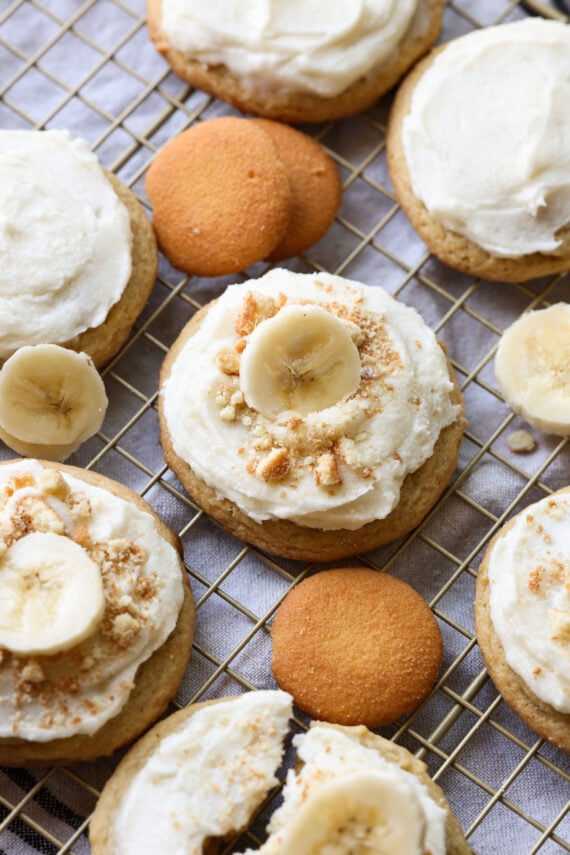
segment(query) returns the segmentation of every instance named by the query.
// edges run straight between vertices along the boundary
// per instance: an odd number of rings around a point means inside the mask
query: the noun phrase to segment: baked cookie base
[[[123,759],[106,785],[98,802],[90,824],[89,838],[93,855],[113,855],[116,850],[112,836],[113,820],[124,793],[130,782],[150,758],[162,740],[182,727],[188,718],[202,707],[221,702],[229,698],[222,698],[217,700],[194,704],[160,722],[135,745]],[[325,725],[346,732],[357,733],[359,741],[363,746],[379,752],[385,759],[412,774],[426,787],[432,799],[446,811],[446,855],[471,855],[471,850],[466,841],[459,823],[453,814],[442,790],[429,776],[426,765],[404,748],[371,732],[363,726],[350,728],[334,725]],[[209,840],[204,847],[204,855],[215,855],[219,850],[220,840]]]
[[[222,65],[207,67],[189,58],[170,44],[161,28],[162,0],[148,0],[147,10],[149,34],[156,48],[164,57],[178,76],[197,88],[225,101],[242,111],[286,122],[318,122],[329,121],[349,116],[366,110],[373,106],[379,98],[395,85],[416,60],[422,56],[437,39],[441,26],[444,4],[443,0],[422,0],[426,22],[422,28],[412,27],[392,56],[379,67],[357,81],[337,96],[324,97],[304,92],[261,92],[244,87],[239,78]]]
[[[218,704],[231,698],[228,697],[192,704],[159,722],[134,745],[124,757],[103,789],[90,823],[89,834],[92,855],[115,855],[116,847],[113,838],[113,821],[123,795],[130,782],[151,757],[162,740],[182,728],[187,720],[201,708]],[[203,849],[203,855],[217,855],[220,848],[220,841],[212,839],[206,843]]]
[[[158,250],[153,228],[135,194],[110,172],[103,170],[120,200],[129,212],[132,237],[132,270],[130,278],[119,300],[111,308],[104,322],[99,326],[87,329],[78,335],[62,344],[74,350],[87,352],[97,367],[104,365],[116,354],[127,339],[136,319],[144,307],[154,286],[158,267]]]
[[[305,527],[287,520],[270,520],[260,523],[254,521],[229,500],[219,497],[217,491],[200,478],[187,463],[175,452],[164,414],[161,395],[159,398],[159,415],[163,453],[166,461],[188,492],[205,511],[225,529],[238,538],[274,555],[303,561],[322,562],[340,559],[369,551],[404,536],[422,521],[449,483],[456,466],[461,441],[466,425],[463,413],[463,400],[453,372],[450,366],[450,377],[454,385],[451,401],[462,406],[461,413],[455,421],[441,432],[432,455],[419,469],[407,476],[403,483],[397,507],[384,519],[373,521],[356,530],[341,529],[328,531]],[[209,307],[207,305],[194,315],[167,354],[160,373],[160,388],[164,385],[177,358],[187,341],[197,330]]]
[[[490,613],[488,568],[491,553],[495,544],[512,526],[514,520],[510,520],[495,536],[489,544],[478,572],[474,609],[477,640],[488,672],[494,684],[509,706],[537,733],[565,752],[570,753],[570,714],[561,713],[535,696],[526,684],[506,662],[503,645],[494,629]],[[558,492],[568,492],[569,488]]]
[[[413,190],[402,141],[402,125],[410,110],[415,87],[443,46],[434,50],[413,69],[399,87],[390,114],[386,141],[388,169],[398,202],[416,231],[432,253],[450,267],[463,273],[492,281],[521,282],[570,270],[570,226],[565,228],[560,234],[563,240],[563,254],[553,255],[534,253],[516,258],[501,258],[493,256],[476,243],[461,235],[448,229],[433,219],[424,205],[415,195]]]
[[[81,734],[45,742],[34,742],[20,739],[0,738],[0,764],[9,766],[58,765],[95,759],[112,753],[119,748],[133,741],[161,715],[176,692],[185,672],[190,654],[194,632],[196,608],[183,565],[179,562],[184,586],[184,598],[177,624],[167,641],[140,666],[136,674],[134,688],[122,710],[92,735]],[[39,461],[46,468],[56,469],[113,493],[153,516],[162,537],[172,544],[181,556],[182,551],[179,539],[160,519],[146,502],[132,490],[93,471],[47,461]]]

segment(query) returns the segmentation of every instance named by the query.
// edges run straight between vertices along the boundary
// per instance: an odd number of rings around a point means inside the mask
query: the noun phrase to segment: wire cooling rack
[[[285,265],[299,271],[326,270],[384,288],[417,308],[446,344],[463,390],[469,421],[455,480],[423,524],[406,538],[352,562],[388,571],[412,583],[430,603],[442,629],[445,653],[441,677],[431,697],[415,714],[382,731],[421,757],[445,792],[475,852],[485,855],[550,855],[570,851],[570,759],[542,741],[509,710],[487,676],[474,636],[472,605],[477,567],[489,538],[512,513],[569,482],[570,452],[567,442],[535,433],[536,450],[523,456],[510,452],[506,438],[522,424],[504,405],[493,375],[493,356],[500,332],[525,310],[570,298],[570,278],[558,276],[521,285],[487,283],[454,273],[431,257],[396,205],[386,169],[385,134],[389,97],[367,114],[333,124],[304,128],[324,145],[338,164],[345,185],[341,212],[327,236],[304,256]],[[68,462],[91,468],[129,485],[146,498],[184,541],[186,564],[199,608],[192,662],[172,707],[250,689],[272,687],[269,627],[276,608],[289,589],[315,567],[269,558],[225,534],[194,505],[164,463],[159,444],[156,407],[158,371],[164,355],[194,310],[240,277],[190,280],[161,261],[156,288],[128,343],[103,373],[111,405],[101,433],[86,443]],[[184,85],[153,50],[146,33],[143,0],[0,0],[0,128],[64,128],[87,139],[101,160],[147,204],[143,183],[149,162],[160,145],[194,122],[232,113],[232,109]],[[0,851],[7,854],[88,852],[87,827],[98,793],[117,762],[116,758],[65,768],[0,771]],[[458,0],[447,5],[442,40],[453,38],[478,27],[515,20],[531,13],[562,15],[553,5],[502,0]],[[271,798],[252,826],[227,852],[258,845],[271,807]],[[259,263],[246,274],[259,277],[268,267]],[[296,729],[307,723],[299,716]],[[13,456],[3,448],[0,458]]]

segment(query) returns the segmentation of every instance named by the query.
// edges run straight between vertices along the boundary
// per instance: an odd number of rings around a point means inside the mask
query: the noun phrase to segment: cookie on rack
[[[570,73],[570,33],[563,23],[534,18],[518,22],[474,31],[433,52],[414,69],[400,86],[391,112],[387,140],[388,166],[398,200],[423,241],[440,260],[459,271],[487,279],[517,282],[570,270],[570,166],[566,154],[570,145],[570,96],[564,82]]]
[[[348,6],[343,3],[323,5],[319,2],[305,2],[302,8],[289,4],[256,0],[245,15],[239,3],[224,4],[223,12],[217,3],[205,4],[196,0],[148,0],[148,32],[157,49],[181,78],[243,111],[287,122],[321,122],[352,115],[372,107],[434,43],[440,31],[444,0],[361,0]],[[302,28],[297,24],[302,15]]]
[[[435,684],[442,662],[442,642],[440,629],[429,606],[410,585],[388,574],[361,567],[345,567],[318,573],[304,580],[287,595],[277,611],[272,627],[272,670],[278,685],[292,694],[297,706],[313,718],[345,725],[363,724],[371,728],[387,725],[403,714],[412,712],[424,701]]]
[[[282,692],[262,691],[192,706],[161,722],[131,749],[105,787],[93,815],[89,834],[93,855],[144,855],[161,851],[216,852],[229,835],[244,830],[271,787],[278,782],[275,776],[283,755],[283,743],[291,713],[290,696]],[[470,849],[441,789],[429,778],[425,765],[403,748],[372,733],[364,727],[342,728],[314,722],[308,732],[293,739],[298,759],[294,769],[289,770],[283,792],[283,802],[270,818],[267,841],[255,850],[247,848],[246,855],[309,855],[335,844],[335,851],[352,851],[355,840],[368,851],[424,853],[428,851],[434,855],[469,855]]]
[[[104,788],[91,821],[89,836],[93,855],[113,855],[118,852],[128,855],[164,852],[217,852],[220,840],[243,830],[272,787],[279,783],[276,774],[284,754],[283,742],[287,733],[292,710],[291,697],[280,691],[256,691],[237,696],[193,704],[161,721],[130,750]]]
[[[153,223],[161,250],[173,266],[192,275],[217,276],[238,272],[268,256],[285,235],[291,216],[291,188],[286,169],[273,138],[262,128],[249,121],[235,117],[222,117],[196,124],[171,140],[158,152],[147,174],[146,189],[153,206]]]
[[[272,815],[268,826],[269,838],[258,850],[247,849],[245,855],[277,855],[304,855],[331,850],[342,852],[360,851],[441,855],[470,855],[471,850],[442,790],[430,779],[425,765],[404,748],[371,732],[365,726],[345,727],[313,721],[308,732],[294,737],[293,744],[297,750],[297,763],[288,773],[283,792],[283,803]]]
[[[115,355],[127,338],[154,285],[158,259],[156,242],[151,225],[135,195],[113,175],[102,168],[83,140],[72,139],[67,131],[37,131],[3,130],[0,134],[0,197],[7,224],[0,234],[0,251],[3,261],[0,271],[0,361],[5,360],[21,346],[47,343],[64,345],[89,354],[98,367]]]
[[[364,286],[329,274],[299,274],[277,268],[259,279],[233,285],[191,319],[163,361],[159,402],[162,445],[167,462],[196,501],[219,523],[239,538],[275,554],[301,560],[324,561],[364,552],[405,535],[425,517],[449,482],[454,470],[465,425],[462,399],[449,364],[434,335],[415,310],[395,300],[379,287]]]
[[[475,606],[477,640],[490,676],[508,704],[536,732],[570,754],[570,570],[570,559],[567,534],[570,521],[570,487],[550,495],[523,510],[501,529],[488,546],[478,573]]]
[[[192,644],[195,608],[179,553],[179,540],[136,493],[120,484],[94,472],[38,460],[16,460],[0,464],[0,763],[13,766],[62,763],[96,759],[134,740],[163,712],[183,677]]]

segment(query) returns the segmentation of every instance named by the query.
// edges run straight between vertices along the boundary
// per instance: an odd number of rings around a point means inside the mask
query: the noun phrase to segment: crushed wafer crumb
[[[334,486],[342,483],[342,478],[340,474],[336,458],[333,453],[326,453],[319,456],[316,463],[315,472],[316,483],[321,486]]]
[[[536,448],[536,442],[532,434],[525,430],[515,430],[508,436],[507,441],[508,448],[515,453],[528,453],[532,451]]]
[[[255,469],[256,474],[264,480],[269,481],[281,480],[289,474],[291,467],[291,461],[289,453],[286,448],[275,448],[265,457],[260,460]]]

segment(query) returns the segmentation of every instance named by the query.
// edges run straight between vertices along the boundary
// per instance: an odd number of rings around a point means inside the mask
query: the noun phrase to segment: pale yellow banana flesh
[[[570,304],[559,303],[542,310],[538,310],[525,314],[506,330],[500,341],[495,360],[495,373],[506,402],[510,408],[540,430],[562,436],[570,435]]]
[[[0,560],[0,646],[18,654],[29,655],[55,654],[77,644],[89,636],[97,627],[103,615],[105,602],[99,568],[79,545],[65,536],[49,532],[32,532],[12,544]]]
[[[283,412],[291,410],[304,415],[325,409],[353,394],[359,388],[361,371],[360,356],[348,330],[338,318],[319,306],[292,305],[282,308],[275,316],[260,323],[249,338],[240,362],[240,387],[248,406],[273,419]]]
[[[1,438],[18,453],[30,456],[40,456],[48,459],[63,460],[85,440],[99,430],[103,421],[108,403],[102,379],[88,356],[56,345],[35,345],[21,348],[7,360],[0,372],[0,424]]]
[[[425,816],[415,793],[390,776],[386,778],[376,771],[364,771],[346,774],[318,786],[300,808],[285,832],[279,855],[320,855],[325,851],[333,853],[349,852],[356,855],[423,855],[426,826]]]

